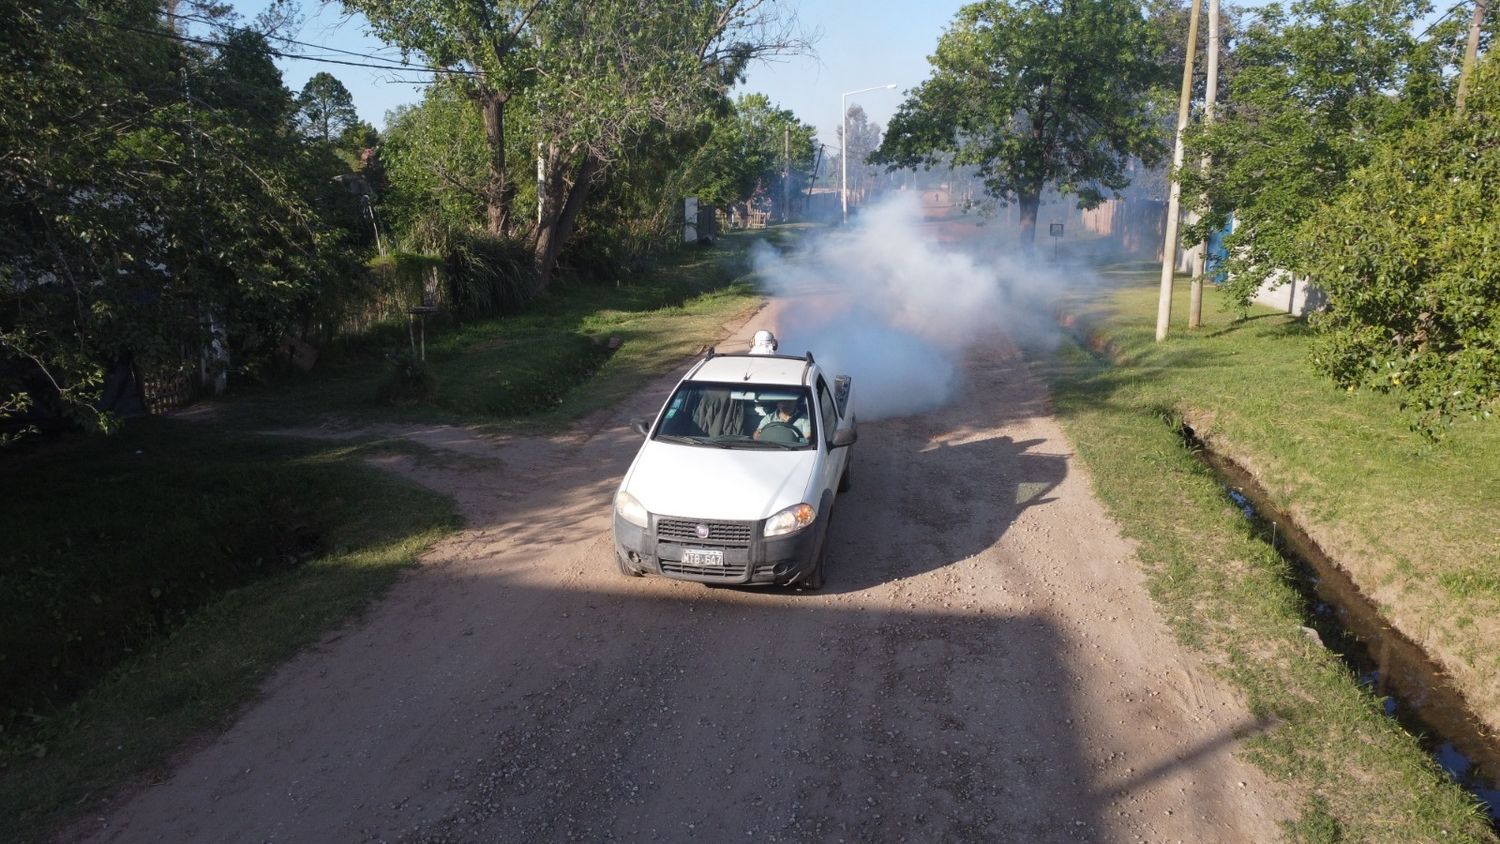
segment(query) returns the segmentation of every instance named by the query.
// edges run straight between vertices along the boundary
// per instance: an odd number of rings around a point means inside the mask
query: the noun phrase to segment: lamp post
[[[853,95],[881,89],[896,89],[895,83],[886,85],[874,86],[843,93],[841,97],[841,145],[840,149],[841,161],[841,195],[842,217],[843,222],[847,224],[848,214],[847,189],[847,98]]]

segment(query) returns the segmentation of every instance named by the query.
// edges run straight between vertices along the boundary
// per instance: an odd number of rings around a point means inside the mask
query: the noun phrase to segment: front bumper
[[[655,531],[658,515],[651,515],[651,528],[644,529],[624,521],[616,512],[613,517],[614,552],[626,566],[640,573],[696,582],[741,585],[786,585],[798,582],[812,572],[825,520],[822,515],[810,525],[792,534],[770,538],[761,537],[762,523],[755,523],[747,546],[723,547],[724,567],[696,567],[683,564],[683,550],[690,548],[712,547],[718,550],[721,546],[699,546],[658,539]]]

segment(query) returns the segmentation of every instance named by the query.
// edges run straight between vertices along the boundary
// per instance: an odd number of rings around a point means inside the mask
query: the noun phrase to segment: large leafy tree
[[[243,30],[228,31],[211,48],[185,47],[159,20],[155,4],[130,0],[4,0],[7,25],[0,36],[6,70],[0,80],[0,262],[0,417],[40,400],[91,425],[107,426],[110,418],[97,406],[107,372],[134,363],[157,372],[199,367],[201,350],[217,346],[237,368],[255,367],[280,334],[308,313],[307,305],[323,283],[341,277],[339,256],[348,254],[347,230],[330,223],[344,207],[329,179],[339,164],[305,150],[287,131],[292,95],[282,86],[264,36]]]
[[[439,84],[430,87],[420,104],[401,107],[388,115],[388,126],[380,148],[380,156],[390,188],[382,198],[383,213],[412,249],[427,250],[439,245],[449,232],[486,227],[485,200],[490,159],[483,122],[461,85]],[[508,155],[514,166],[524,162],[529,154],[520,143],[513,143]]]
[[[879,125],[869,120],[867,114],[861,106],[854,104],[848,108],[843,123],[835,132],[842,134],[847,126],[847,137],[841,145],[848,157],[846,177],[850,185],[863,186],[870,174],[869,159],[880,147],[882,132]]]
[[[296,124],[305,137],[319,140],[326,144],[334,143],[349,130],[358,126],[359,119],[350,93],[340,80],[326,72],[319,72],[309,79],[302,89],[296,101]]]
[[[800,189],[802,175],[809,172],[816,158],[815,128],[798,120],[791,110],[775,107],[764,94],[747,94],[739,97],[723,113],[710,121],[711,129],[708,137],[689,158],[683,170],[686,182],[682,189],[713,205],[731,205],[747,203],[760,188],[779,201],[783,168],[789,147],[793,189]]]
[[[1023,244],[1032,244],[1040,196],[1048,186],[1090,208],[1129,183],[1128,165],[1133,157],[1153,164],[1165,149],[1158,90],[1165,77],[1159,40],[1136,3],[1125,0],[986,0],[962,7],[930,58],[932,77],[910,93],[889,124],[882,146],[871,160],[894,167],[945,164],[976,166],[989,195],[1000,202],[1018,204]]]
[[[1342,192],[1305,221],[1296,242],[1306,257],[1302,264],[1312,281],[1329,294],[1329,309],[1314,316],[1321,331],[1314,362],[1343,384],[1393,391],[1401,395],[1419,429],[1436,436],[1455,415],[1491,416],[1500,406],[1500,61],[1491,55],[1478,67],[1465,120],[1453,120],[1445,113],[1421,121],[1375,151],[1367,165],[1354,173]]]
[[[796,46],[769,0],[533,0],[519,3],[490,0],[344,0],[346,7],[364,12],[379,35],[429,63],[463,78],[484,122],[489,160],[484,195],[487,223],[494,233],[515,235],[530,229],[537,273],[544,286],[591,193],[602,183],[608,169],[639,139],[662,127],[672,132],[693,125],[700,110],[729,87],[752,57]],[[525,146],[540,150],[541,174],[536,216],[518,213],[508,162],[507,111],[524,98],[530,116]]]
[[[1208,173],[1184,170],[1184,193],[1207,213],[1185,233],[1190,243],[1224,227],[1233,215],[1235,231],[1227,238],[1229,291],[1244,303],[1262,283],[1282,270],[1304,275],[1309,254],[1297,240],[1298,228],[1344,185],[1352,172],[1367,162],[1377,146],[1446,102],[1441,66],[1447,61],[1440,41],[1419,41],[1413,27],[1431,9],[1427,0],[1300,0],[1287,8],[1270,4],[1246,25],[1234,49],[1234,71],[1212,124],[1188,133],[1189,161],[1206,152],[1214,162]]]

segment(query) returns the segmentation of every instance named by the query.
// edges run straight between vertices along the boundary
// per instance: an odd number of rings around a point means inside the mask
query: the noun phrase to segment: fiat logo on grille
[[[700,539],[707,539],[710,535],[710,529],[708,525],[699,523],[695,528],[695,534]]]

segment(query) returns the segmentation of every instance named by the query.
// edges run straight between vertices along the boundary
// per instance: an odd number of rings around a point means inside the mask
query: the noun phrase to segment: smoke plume
[[[1074,284],[1085,275],[978,244],[998,240],[991,228],[975,228],[974,217],[939,223],[926,219],[914,195],[904,192],[864,210],[851,227],[807,241],[787,255],[763,243],[754,254],[756,269],[770,293],[785,300],[779,327],[782,353],[798,354],[810,349],[826,371],[852,375],[859,419],[865,420],[915,414],[940,406],[961,386],[962,357],[974,344],[1003,333],[1015,339],[1051,338],[1055,332],[1052,307],[1065,281]]]

